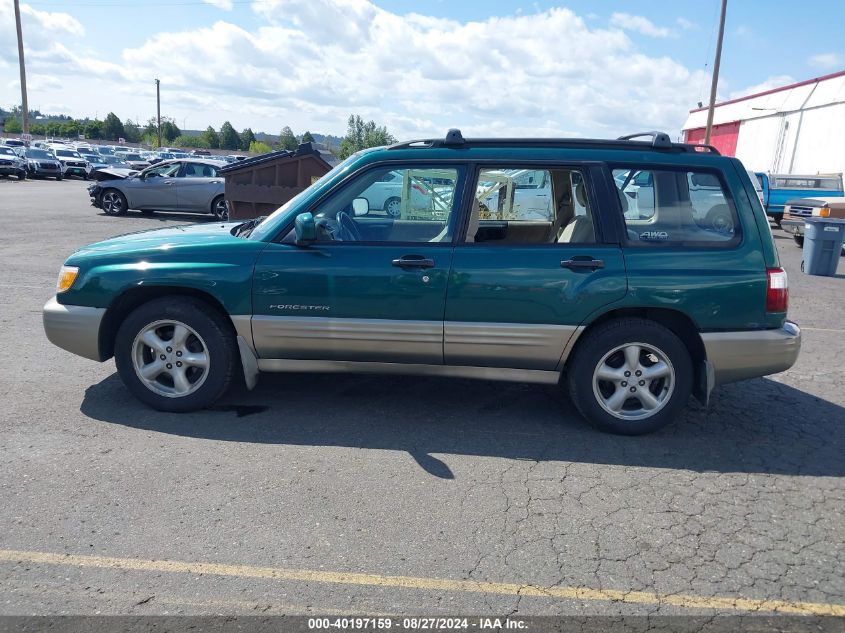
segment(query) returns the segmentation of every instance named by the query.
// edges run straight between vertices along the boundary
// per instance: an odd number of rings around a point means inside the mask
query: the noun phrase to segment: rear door
[[[179,211],[191,212],[210,213],[212,200],[224,191],[224,178],[218,175],[216,167],[205,163],[190,161],[185,161],[183,168],[179,173],[176,182]]]
[[[510,178],[517,178],[525,166],[505,164],[478,168],[472,206],[462,239],[455,247],[447,294],[444,330],[444,356],[446,364],[544,370],[559,369],[565,349],[581,323],[592,313],[626,295],[626,272],[620,245],[606,241],[596,183],[602,183],[597,167],[571,166],[530,167],[538,177],[550,182],[547,222],[536,219],[542,212],[523,217],[506,198],[513,189]]]

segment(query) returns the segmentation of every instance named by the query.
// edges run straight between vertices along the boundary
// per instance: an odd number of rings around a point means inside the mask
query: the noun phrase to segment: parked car
[[[706,404],[715,385],[784,371],[794,364],[800,349],[801,330],[787,319],[788,285],[766,219],[746,172],[738,160],[673,142],[664,134],[649,135],[649,140],[467,140],[455,129],[444,138],[400,143],[357,153],[266,218],[239,223],[204,224],[129,234],[84,247],[68,257],[60,272],[57,294],[43,309],[47,338],[62,348],[99,362],[114,356],[119,375],[128,389],[144,403],[164,411],[191,411],[211,405],[240,374],[251,389],[260,371],[379,372],[565,384],[578,411],[603,430],[632,435],[654,431],[678,416],[692,394]],[[438,170],[451,189],[444,219],[412,220],[372,213],[363,193],[390,173],[414,174],[422,168]],[[482,219],[477,187],[502,171],[527,165],[550,179],[555,215],[547,220]],[[690,174],[716,177],[733,221],[729,232],[698,225],[691,216]],[[611,175],[617,168],[651,172],[656,202],[650,218],[625,219],[626,197]]]
[[[144,158],[140,153],[123,151],[125,152],[115,152],[115,156],[116,156],[131,166],[132,169],[141,170],[150,166],[149,161]]]
[[[61,163],[51,152],[44,149],[34,148],[27,148],[21,147],[18,154],[25,159],[27,172],[28,177],[52,177],[58,180],[63,180],[63,168]]]
[[[16,153],[11,147],[5,146],[0,146],[0,175],[5,176],[16,176],[18,180],[25,180],[27,173],[25,160]]]
[[[124,170],[102,169],[97,172],[97,182],[87,188],[93,205],[110,215],[124,215],[127,210],[134,209],[149,213],[155,211],[172,211],[210,214],[221,220],[228,219],[228,211],[224,196],[224,180],[216,171],[226,163],[204,159],[168,160],[135,173]]]
[[[52,152],[60,162],[62,166],[63,175],[66,177],[71,176],[77,176],[87,180],[91,169],[87,162],[77,150],[56,148]]]
[[[124,161],[119,156],[113,155],[101,155],[99,164],[93,167],[91,175],[94,176],[94,172],[104,169],[125,169],[129,171],[137,171],[132,169],[130,165]]]
[[[844,197],[842,174],[822,174],[806,175],[784,174],[769,174],[758,171],[756,174],[761,183],[763,195],[763,203],[767,214],[780,226],[784,213],[785,204],[792,199],[816,197]]]
[[[108,146],[100,145],[95,147],[97,153],[101,156],[107,156],[114,155],[114,149]]]
[[[26,147],[26,142],[20,139],[11,139],[7,138],[3,140],[3,144],[9,147]]]
[[[806,220],[813,218],[827,218],[845,220],[845,197],[832,196],[828,197],[819,197],[796,199],[787,201],[784,208],[784,215],[781,223],[784,230],[791,233],[797,246],[803,247],[804,241],[804,230]],[[845,255],[845,244],[841,250]]]

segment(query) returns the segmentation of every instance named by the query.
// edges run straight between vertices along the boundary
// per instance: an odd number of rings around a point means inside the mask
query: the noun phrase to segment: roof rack
[[[420,139],[396,143],[388,147],[389,150],[402,149],[419,149],[440,147],[457,148],[484,146],[519,146],[530,145],[536,147],[597,148],[639,150],[649,149],[679,152],[703,152],[719,155],[718,149],[710,145],[682,143],[673,143],[666,133],[656,131],[632,134],[613,139],[561,138],[487,138],[465,139],[459,129],[454,128],[449,130],[445,138],[439,139]],[[643,137],[650,137],[650,141],[635,140]]]

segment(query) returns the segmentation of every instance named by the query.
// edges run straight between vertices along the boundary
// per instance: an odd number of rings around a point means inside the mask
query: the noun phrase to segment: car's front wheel
[[[224,315],[202,301],[187,297],[165,297],[144,304],[131,313],[120,326],[115,341],[115,361],[120,377],[128,389],[141,401],[158,410],[173,412],[193,411],[209,406],[227,390],[235,370],[236,349],[234,337]]]
[[[584,417],[601,430],[624,435],[638,435],[655,431],[672,421],[685,406],[691,393],[693,368],[689,353],[683,342],[669,329],[655,322],[639,318],[627,318],[608,322],[585,334],[585,338],[580,341],[567,371],[571,399]]]
[[[792,236],[795,243],[799,248],[803,248],[804,242],[804,236],[802,235],[797,235],[797,234]]]
[[[17,173],[17,179],[20,181],[25,180],[27,177],[26,171],[22,170]]]
[[[104,212],[109,215],[122,215],[126,213],[128,207],[126,198],[121,192],[115,189],[108,189],[102,193],[101,200],[101,206]]]

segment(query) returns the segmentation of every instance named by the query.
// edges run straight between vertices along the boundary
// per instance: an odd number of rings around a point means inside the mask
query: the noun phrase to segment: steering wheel
[[[342,241],[361,241],[361,236],[357,226],[348,213],[342,211],[337,214],[337,219],[339,228],[338,232],[339,236]]]

